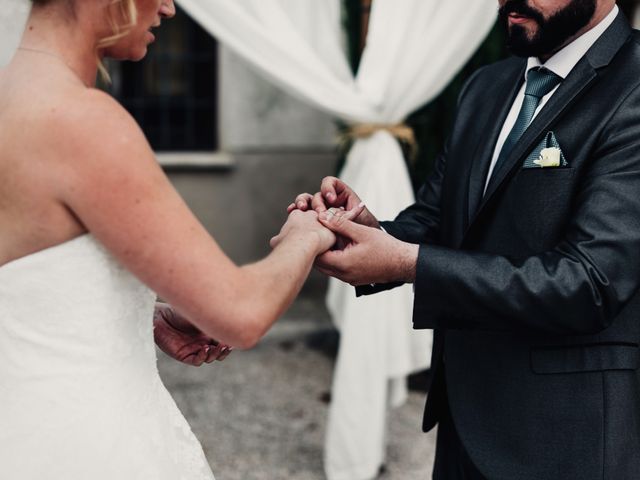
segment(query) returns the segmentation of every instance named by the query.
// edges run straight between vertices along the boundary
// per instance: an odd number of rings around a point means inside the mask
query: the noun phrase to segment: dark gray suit
[[[492,154],[504,121],[524,78],[525,60],[513,58],[481,69],[468,81],[462,93],[453,131],[431,177],[420,190],[417,202],[383,227],[392,235],[405,241],[421,244],[415,286],[414,327],[435,329],[433,361],[434,380],[426,407],[424,429],[432,429],[443,410],[445,380],[450,408],[457,430],[472,461],[487,478],[529,480],[554,479],[640,479],[640,382],[638,378],[640,327],[640,44],[621,13],[566,79],[537,116],[502,166],[493,174],[485,196],[483,190]],[[554,168],[523,168],[532,151],[552,131],[569,165]],[[376,288],[361,288],[359,293],[375,293]]]

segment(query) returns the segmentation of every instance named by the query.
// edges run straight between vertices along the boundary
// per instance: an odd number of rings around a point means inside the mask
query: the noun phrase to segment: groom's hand
[[[177,360],[188,365],[199,366],[205,363],[210,363],[215,360],[222,361],[229,355],[233,348],[220,343],[204,334],[173,309],[170,305],[162,303],[156,303],[156,308],[154,314],[154,338],[157,345],[164,353]]]
[[[271,248],[276,248],[293,229],[297,228],[301,228],[307,232],[316,231],[322,240],[322,245],[320,249],[319,254],[324,252],[331,248],[344,248],[346,240],[336,235],[329,229],[322,225],[318,220],[319,214],[313,211],[304,212],[298,209],[295,209],[289,213],[289,217],[283,226],[279,234],[271,238],[270,243]],[[352,219],[360,215],[365,207],[361,202],[360,204],[348,212],[340,209],[344,219]]]
[[[364,226],[349,220],[344,211],[333,208],[319,215],[319,221],[338,236],[348,239],[344,249],[329,251],[318,257],[315,264],[317,269],[322,272],[355,286],[377,283],[385,283],[398,282],[413,283],[415,279],[417,261],[419,246],[403,242],[393,237],[380,229]]]
[[[338,178],[329,176],[324,178],[321,184],[320,192],[318,192],[314,195],[307,193],[303,193],[297,196],[294,202],[288,206],[287,211],[290,212],[297,209],[304,211],[312,209],[319,213],[326,212],[330,207],[341,208],[349,212],[361,206],[362,202],[358,195],[345,183]],[[360,224],[375,228],[379,228],[380,226],[377,219],[368,209],[364,208],[353,217],[353,221]]]

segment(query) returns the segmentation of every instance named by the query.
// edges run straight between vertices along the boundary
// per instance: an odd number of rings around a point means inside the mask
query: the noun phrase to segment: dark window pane
[[[178,8],[176,18],[164,22],[162,27],[156,31],[156,43],[150,46],[148,56],[141,62],[112,63],[109,67],[113,82],[109,90],[137,120],[155,150],[163,151],[216,150],[217,144],[217,45],[214,39]]]

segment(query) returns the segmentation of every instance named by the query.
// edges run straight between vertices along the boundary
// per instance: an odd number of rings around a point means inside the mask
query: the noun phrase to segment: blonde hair
[[[108,12],[107,20],[112,31],[112,34],[104,38],[100,39],[97,45],[97,50],[103,49],[115,44],[122,38],[124,38],[137,23],[137,9],[135,4],[135,0],[111,0]],[[105,82],[111,83],[110,75],[100,58],[97,55],[98,69],[100,74]]]
[[[109,7],[110,7],[109,15],[107,20],[112,31],[112,34],[102,39],[98,42],[97,49],[105,48],[114,44],[119,40],[127,35],[131,29],[137,23],[137,12],[135,0],[111,0]],[[111,7],[115,7],[115,16]]]
[[[137,10],[135,0],[110,0],[107,10],[107,21],[111,29],[112,33],[106,37],[99,40],[96,49],[96,60],[101,77],[108,83],[110,83],[110,77],[107,70],[99,57],[97,51],[113,45],[119,40],[127,35],[137,22]],[[31,0],[35,6],[47,6],[56,0]],[[72,6],[72,0],[68,0]]]
[[[104,48],[114,44],[121,38],[127,35],[128,31],[137,23],[137,12],[135,0],[111,0],[109,6],[108,22],[112,30],[113,34],[99,41],[98,48]],[[56,0],[30,0],[34,5],[43,6],[53,3]],[[114,5],[118,20],[113,14],[113,9]],[[73,1],[66,0],[70,3]]]

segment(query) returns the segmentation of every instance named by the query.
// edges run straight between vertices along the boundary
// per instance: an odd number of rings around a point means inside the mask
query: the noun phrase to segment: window
[[[162,27],[156,31],[156,42],[150,46],[147,57],[142,62],[114,62],[108,66],[112,79],[111,92],[133,116],[141,126],[155,151],[214,151],[218,146],[217,109],[217,42],[178,7],[176,17],[163,23]]]

